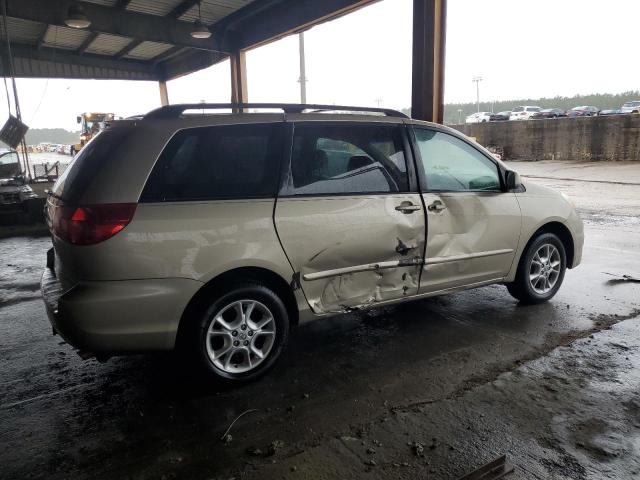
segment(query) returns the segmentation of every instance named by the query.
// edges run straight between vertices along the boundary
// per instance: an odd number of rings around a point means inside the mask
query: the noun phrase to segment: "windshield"
[[[87,114],[84,119],[83,133],[89,133],[94,135],[100,132],[106,128],[106,122],[113,120],[113,114]]]
[[[623,107],[635,107],[640,106],[640,101],[630,101],[632,102],[628,102],[624,103]]]

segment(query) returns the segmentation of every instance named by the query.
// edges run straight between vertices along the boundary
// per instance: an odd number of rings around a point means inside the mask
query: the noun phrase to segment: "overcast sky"
[[[455,0],[448,0],[445,102],[475,101],[474,76],[482,76],[481,101],[596,93],[614,93],[640,89],[640,63],[637,57],[639,31],[635,24],[640,17],[640,0]],[[307,65],[307,99],[309,103],[349,104],[405,108],[410,106],[412,0],[384,0],[339,19],[313,28],[305,34]],[[18,84],[24,121],[32,127],[60,127],[76,130],[75,115],[85,111],[110,111],[123,116],[139,114],[159,106],[158,84],[151,82],[19,79]],[[292,36],[247,53],[249,100],[253,102],[299,102],[298,37]],[[223,63],[168,83],[170,102],[228,102],[230,97],[229,64]],[[0,121],[7,116],[6,101],[0,101]]]

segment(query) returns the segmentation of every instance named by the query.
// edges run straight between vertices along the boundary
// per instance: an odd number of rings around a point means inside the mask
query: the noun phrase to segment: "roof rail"
[[[189,104],[177,104],[164,106],[151,111],[144,116],[144,119],[171,119],[180,117],[187,110],[198,110],[205,109],[209,110],[218,109],[231,109],[235,111],[241,112],[246,109],[280,109],[285,113],[303,113],[307,110],[318,112],[327,111],[340,111],[381,113],[387,116],[393,117],[408,118],[404,113],[391,109],[367,107],[361,107],[337,105],[303,104],[267,103],[191,103]]]

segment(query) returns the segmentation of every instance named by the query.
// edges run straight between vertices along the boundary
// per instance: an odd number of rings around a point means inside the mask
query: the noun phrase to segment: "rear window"
[[[116,128],[103,131],[96,136],[88,143],[84,147],[59,178],[53,188],[53,193],[67,203],[74,204],[78,203],[92,182],[108,163],[110,157],[117,155],[117,151],[129,135],[130,130],[125,128]]]
[[[540,108],[538,107],[528,107],[526,110],[530,112],[539,112],[540,110]]]
[[[144,189],[141,201],[146,202],[211,200],[217,199],[275,197],[279,171],[279,159],[282,153],[282,124],[247,124],[240,125],[201,127],[181,130],[172,138],[160,156]]]
[[[511,111],[514,112],[520,112],[524,111],[524,107],[516,107]]]

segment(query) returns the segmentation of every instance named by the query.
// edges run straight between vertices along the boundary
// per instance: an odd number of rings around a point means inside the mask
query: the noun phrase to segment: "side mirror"
[[[80,124],[82,120],[82,117],[81,116],[77,116],[77,123]]]
[[[522,186],[520,175],[516,172],[511,170],[506,171],[505,179],[507,191],[518,189]]]

